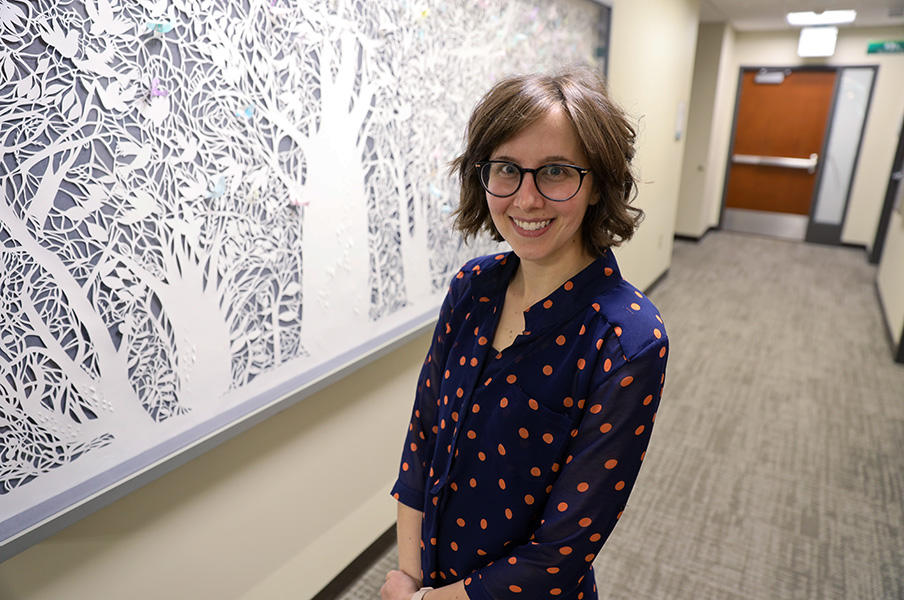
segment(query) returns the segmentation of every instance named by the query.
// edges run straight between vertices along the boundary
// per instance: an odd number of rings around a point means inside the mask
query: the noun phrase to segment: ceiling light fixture
[[[808,26],[831,25],[850,23],[854,21],[856,17],[856,10],[827,10],[816,13],[812,11],[798,12],[791,12],[787,13],[786,18],[788,23],[793,26]]]
[[[805,27],[801,29],[798,48],[798,56],[803,57],[829,57],[834,54],[838,32],[838,28],[833,26],[820,26],[818,27]]]

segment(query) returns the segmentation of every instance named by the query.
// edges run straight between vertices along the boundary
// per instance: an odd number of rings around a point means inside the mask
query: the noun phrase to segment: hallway
[[[863,250],[812,245],[714,230],[697,243],[676,240],[670,273],[649,294],[664,316],[672,346],[662,406],[643,470],[624,516],[595,563],[600,597],[611,599],[879,599],[904,597],[904,392],[904,366],[893,362],[875,291],[875,267],[868,264]],[[378,599],[384,573],[396,563],[393,549],[343,595],[344,600]]]

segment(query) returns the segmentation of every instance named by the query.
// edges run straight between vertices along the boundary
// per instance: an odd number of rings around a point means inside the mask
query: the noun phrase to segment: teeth
[[[521,228],[526,230],[533,231],[542,229],[546,227],[552,220],[547,220],[535,222],[530,222],[520,221],[516,219],[513,219],[516,225]]]

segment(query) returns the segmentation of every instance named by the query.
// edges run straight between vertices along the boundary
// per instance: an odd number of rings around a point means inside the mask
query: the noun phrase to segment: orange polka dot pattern
[[[518,256],[508,253],[473,259],[452,279],[419,380],[397,480],[390,493],[399,501],[423,513],[421,560],[425,586],[439,587],[463,579],[470,600],[525,598],[597,599],[592,563],[623,511],[646,451],[661,396],[668,353],[668,336],[657,309],[642,293],[622,279],[614,256],[609,251],[524,312],[525,331],[501,352],[491,346],[508,283],[518,268]]]

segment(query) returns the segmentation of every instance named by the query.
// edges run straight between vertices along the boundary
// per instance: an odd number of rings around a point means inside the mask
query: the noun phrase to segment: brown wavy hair
[[[606,248],[619,245],[631,238],[644,215],[642,210],[630,205],[638,187],[630,166],[634,155],[635,131],[624,112],[609,99],[604,80],[594,71],[585,67],[572,67],[551,75],[533,74],[510,77],[494,85],[478,103],[472,113],[466,130],[466,149],[451,164],[450,173],[460,179],[461,189],[459,206],[455,213],[455,224],[467,240],[485,229],[496,241],[504,241],[492,221],[475,163],[487,159],[496,148],[544,116],[554,107],[561,107],[576,131],[582,149],[590,164],[585,166],[591,170],[593,193],[598,195],[599,202],[588,206],[582,225],[582,240],[589,254],[596,257]]]

